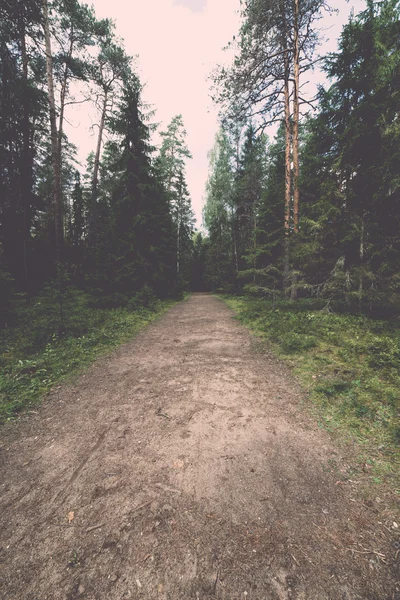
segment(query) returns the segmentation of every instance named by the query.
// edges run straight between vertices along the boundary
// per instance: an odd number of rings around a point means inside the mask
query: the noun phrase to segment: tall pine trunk
[[[290,284],[289,278],[290,268],[290,227],[291,205],[291,126],[290,103],[290,91],[289,87],[290,73],[290,59],[288,45],[288,39],[287,24],[284,3],[281,1],[281,10],[283,22],[282,41],[282,46],[284,53],[284,104],[285,126],[285,196],[284,231],[285,235],[284,246],[284,275],[283,279],[284,289],[287,290]]]
[[[300,194],[299,183],[299,172],[300,174],[299,159],[299,99],[300,69],[299,27],[299,0],[294,0],[295,13],[294,16],[294,46],[293,67],[294,71],[293,94],[293,209],[294,213],[293,218],[293,229],[296,234],[299,230],[299,198]]]
[[[30,232],[30,197],[32,186],[32,167],[30,143],[29,99],[28,98],[28,61],[26,49],[24,15],[21,11],[20,18],[20,36],[23,78],[25,88],[26,92],[23,96],[22,142],[22,163],[20,177],[21,175],[21,190],[23,210],[23,256],[24,288],[29,295],[30,288],[28,258],[28,247]]]
[[[177,277],[179,277],[180,273],[180,226],[178,222],[177,235]]]
[[[365,251],[365,222],[364,211],[361,217],[360,234],[360,240],[359,257],[360,261],[359,282],[359,311],[361,315],[363,308],[364,285],[363,267]]]
[[[253,283],[256,284],[256,278],[257,256],[257,214],[255,210],[253,210],[253,233],[254,237],[253,242],[253,248],[254,252],[253,265],[254,272],[253,273]]]
[[[105,126],[105,121],[107,109],[108,95],[108,89],[104,89],[104,97],[101,117],[98,136],[95,158],[94,163],[93,173],[92,190],[92,202],[94,203],[97,198],[98,175],[99,169],[101,148],[103,135]]]
[[[62,209],[61,186],[61,167],[59,159],[58,146],[58,137],[56,119],[56,113],[53,74],[53,59],[51,45],[48,6],[47,0],[43,0],[43,10],[46,56],[46,65],[50,115],[51,146],[53,173],[53,200],[55,228],[55,257],[58,264],[62,263],[63,245],[63,230]]]
[[[299,186],[299,174],[300,170],[299,165],[299,97],[300,71],[300,58],[299,35],[299,0],[294,0],[294,29],[293,33],[294,39],[293,70],[294,74],[293,91],[293,232],[296,237],[299,231],[299,197],[300,193]],[[293,273],[292,280],[291,300],[296,300],[298,295],[297,288],[297,275]]]
[[[62,148],[63,128],[65,108],[65,104],[67,93],[69,64],[71,60],[73,51],[73,28],[71,25],[70,40],[70,47],[68,53],[65,60],[65,64],[61,87],[60,98],[60,111],[59,118],[57,151],[57,159],[60,176],[61,178],[62,166]],[[61,197],[61,182],[59,192]],[[46,49],[47,51],[47,44]]]

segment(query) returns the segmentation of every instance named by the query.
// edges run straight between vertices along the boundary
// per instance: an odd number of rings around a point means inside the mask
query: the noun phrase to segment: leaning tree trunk
[[[53,73],[53,59],[52,54],[47,0],[43,0],[43,9],[46,57],[46,65],[50,115],[51,147],[53,174],[53,196],[55,227],[55,255],[57,263],[60,264],[62,260],[63,240],[62,203],[61,192],[61,169],[58,152],[58,137],[56,121],[56,114],[54,88]]]

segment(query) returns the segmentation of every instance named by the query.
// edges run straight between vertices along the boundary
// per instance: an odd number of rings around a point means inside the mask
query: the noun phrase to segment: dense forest
[[[97,20],[93,9],[75,0],[48,2],[31,1],[23,3],[1,3],[0,175],[1,323],[10,325],[21,306],[41,293],[60,305],[60,331],[64,326],[61,306],[68,296],[84,292],[92,306],[109,307],[125,305],[140,294],[163,298],[191,288],[253,293],[271,298],[317,297],[346,310],[372,313],[399,308],[400,211],[399,186],[399,5],[396,1],[368,2],[367,9],[344,26],[336,53],[320,57],[318,22],[323,11],[329,10],[323,0],[294,1],[277,3],[261,0],[242,3],[242,27],[233,44],[235,56],[232,66],[215,70],[213,92],[221,114],[221,126],[211,153],[204,216],[207,237],[194,233],[194,221],[184,164],[190,157],[182,115],[177,115],[162,133],[158,150],[153,145],[153,112],[142,102],[142,84],[111,20]],[[65,124],[75,104],[93,103],[97,115],[95,152],[88,156],[85,170],[78,164],[76,147],[66,137]],[[303,78],[318,62],[332,85],[319,88],[316,98],[303,98]],[[271,142],[265,132],[273,123],[279,129]]]
[[[318,21],[323,11],[328,9],[322,0],[283,2],[255,1],[242,3],[243,25],[233,45],[236,55],[231,67],[218,69],[214,74],[214,96],[220,107],[222,126],[211,154],[204,217],[209,236],[206,246],[206,279],[212,288],[231,292],[244,291],[271,299],[319,298],[328,308],[371,314],[397,312],[400,307],[400,193],[399,114],[400,40],[399,3],[392,0],[368,1],[366,10],[349,21],[342,31],[337,52],[326,56],[319,56]],[[305,96],[308,73],[318,62],[331,86],[320,87],[315,98]],[[264,133],[274,123],[279,127],[271,143]]]
[[[1,78],[0,101],[0,166],[1,324],[12,324],[18,307],[40,294],[60,306],[60,332],[65,326],[61,304],[81,291],[92,306],[106,307],[121,306],[139,296],[167,297],[187,288],[191,279],[190,264],[192,248],[193,215],[185,178],[185,159],[190,157],[185,140],[186,133],[181,115],[176,116],[161,135],[162,145],[157,151],[151,144],[153,114],[142,100],[142,86],[131,58],[127,55],[111,21],[97,19],[92,8],[75,0],[48,2],[29,0],[25,2],[1,2],[0,59]],[[64,127],[76,105],[91,102],[98,121],[93,124],[96,151],[88,156],[85,170],[77,162],[77,149],[67,138]]]
[[[155,111],[143,101],[143,86],[137,73],[136,61],[128,55],[111,19],[97,19],[93,8],[76,0],[29,0],[0,2],[0,365],[0,418],[9,416],[43,394],[58,380],[94,358],[98,353],[123,341],[162,311],[191,286],[192,274],[194,217],[186,181],[186,163],[191,157],[186,141],[187,136],[182,116],[177,114],[165,128],[155,123]],[[93,150],[83,166],[79,160],[79,149],[68,138],[66,130],[82,104],[92,118],[91,132],[82,132],[80,137],[92,135]]]
[[[390,463],[400,441],[399,411],[400,335],[399,321],[400,299],[400,4],[397,0],[367,1],[364,11],[351,15],[341,32],[336,52],[322,54],[321,18],[325,12],[335,13],[324,0],[245,0],[241,5],[242,24],[238,35],[228,47],[235,54],[230,66],[217,67],[212,76],[213,97],[219,107],[221,126],[210,154],[210,168],[203,215],[208,237],[195,247],[194,257],[203,267],[202,276],[205,287],[220,292],[241,321],[251,328],[274,352],[290,364],[309,393],[326,428],[342,431],[374,449],[372,463]],[[309,83],[313,69],[318,69],[320,84],[314,95]],[[271,127],[276,127],[273,139],[267,137]]]
[[[97,17],[94,7],[79,0],[0,0],[0,528],[1,598],[121,599],[348,598],[400,599],[400,165],[400,0],[158,0],[94,2],[118,20]],[[327,43],[327,28],[341,6],[341,33]]]
[[[241,4],[241,28],[228,47],[233,58],[228,66],[216,67],[211,76],[211,94],[220,112],[220,126],[209,158],[202,231],[196,231],[186,170],[191,157],[183,117],[179,113],[165,126],[156,125],[155,110],[145,103],[135,60],[128,55],[111,19],[97,19],[93,8],[74,0],[0,2],[0,241],[1,413],[7,416],[37,397],[104,347],[115,345],[189,290],[221,292],[264,302],[254,314],[290,305],[290,311],[314,311],[384,320],[384,340],[373,336],[364,349],[352,349],[353,355],[375,353],[377,364],[390,370],[390,387],[400,357],[395,324],[400,308],[400,128],[400,5],[396,0],[367,1],[365,10],[348,21],[341,33],[336,53],[322,54],[321,17],[334,10],[323,0],[244,0]],[[79,151],[65,133],[78,105],[91,107],[93,148],[84,165],[78,161]],[[304,351],[315,343],[308,335],[317,319],[314,312],[300,326],[289,346]],[[309,77],[316,68],[323,85],[310,95]],[[349,371],[340,385],[352,390],[360,376]],[[285,326],[275,314],[273,322],[283,332],[286,325],[294,330],[295,317],[290,313]],[[390,421],[395,415],[398,395],[390,391]],[[347,321],[347,329],[360,340],[359,323]],[[363,327],[369,336],[375,325],[365,321]],[[330,325],[333,333],[346,321]]]

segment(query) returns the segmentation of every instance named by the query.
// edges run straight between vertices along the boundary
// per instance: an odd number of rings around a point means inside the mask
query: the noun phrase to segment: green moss
[[[395,461],[399,459],[400,425],[399,421],[400,399],[400,320],[378,321],[361,316],[327,313],[304,301],[294,304],[286,302],[274,306],[266,300],[247,297],[237,297],[223,296],[224,300],[236,314],[236,318],[246,325],[258,336],[269,343],[275,353],[289,364],[306,390],[316,410],[318,419],[330,430],[359,443],[360,447],[360,461],[373,456],[374,472],[389,473],[391,478],[399,471]]]
[[[92,308],[80,294],[76,294],[70,306],[66,305],[67,315],[67,327],[62,336],[56,333],[57,318],[49,311],[42,297],[29,310],[28,319],[23,319],[19,327],[4,333],[0,342],[0,422],[14,418],[16,414],[40,400],[54,385],[79,372],[94,361],[98,357],[130,339],[139,332],[148,324],[169,309],[175,301],[153,301],[151,308],[134,308],[100,309]]]

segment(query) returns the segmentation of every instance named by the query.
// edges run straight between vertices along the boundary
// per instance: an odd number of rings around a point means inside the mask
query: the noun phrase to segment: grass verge
[[[283,303],[274,306],[267,300],[248,297],[220,296],[236,314],[236,318],[251,329],[257,336],[268,342],[274,353],[285,361],[293,370],[301,384],[307,391],[321,425],[349,441],[356,442],[359,450],[358,465],[377,484],[388,482],[392,490],[399,486],[400,444],[400,320],[378,321],[366,317],[329,313],[313,308],[311,302]]]
[[[62,336],[52,332],[52,316],[46,308],[42,323],[40,313],[41,307],[37,304],[30,312],[34,311],[34,320],[30,323],[25,318],[19,326],[10,332],[4,332],[0,342],[0,422],[13,419],[18,413],[37,402],[56,384],[81,371],[98,357],[130,339],[171,307],[177,301],[169,300],[153,302],[151,308],[132,308],[104,309],[88,308],[85,299],[79,296],[75,300],[73,311],[67,333]]]

